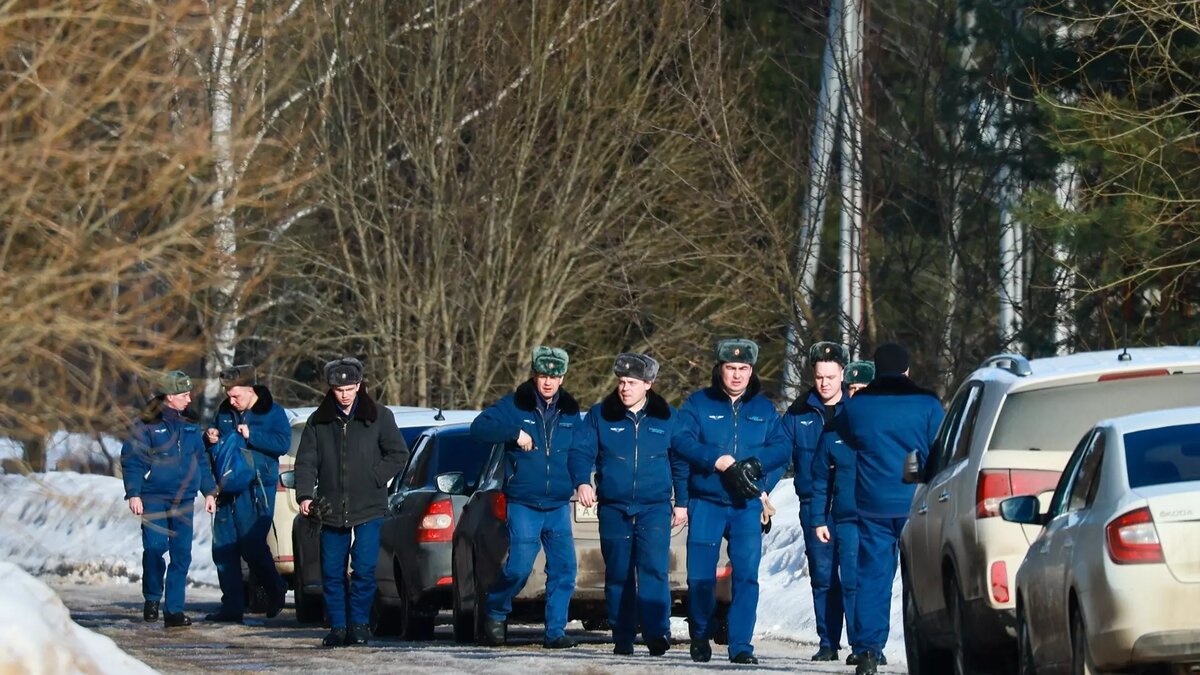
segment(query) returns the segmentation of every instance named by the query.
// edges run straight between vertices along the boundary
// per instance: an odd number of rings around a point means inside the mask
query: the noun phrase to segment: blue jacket
[[[811,464],[812,488],[812,502],[815,507],[812,511],[814,526],[828,525],[832,522],[842,523],[856,521],[858,514],[856,495],[857,467],[857,454],[835,431],[822,435]]]
[[[679,419],[672,442],[675,449],[688,463],[690,468],[688,491],[690,499],[700,498],[725,505],[745,506],[745,501],[730,494],[715,467],[716,460],[723,455],[730,455],[739,460],[755,457],[761,462],[765,476],[769,476],[785,465],[789,458],[789,445],[774,404],[760,393],[761,387],[757,376],[752,374],[749,386],[734,405],[721,387],[718,371],[714,369],[712,386],[690,395],[678,411]]]
[[[129,437],[122,446],[121,461],[126,498],[163,499],[176,503],[194,498],[198,490],[204,494],[214,494],[216,487],[205,450],[199,425],[176,410],[165,407],[161,396],[153,399],[133,425]]]
[[[882,375],[848,401],[837,432],[858,452],[856,494],[860,517],[891,518],[907,517],[916,486],[902,483],[903,470],[907,454],[915,449],[924,465],[944,414],[940,401],[933,392],[920,388],[907,377],[900,375]]]
[[[237,433],[236,427],[244,422],[249,428],[247,446],[251,451],[256,471],[264,489],[273,493],[278,480],[278,458],[287,454],[291,444],[291,428],[284,409],[274,402],[268,387],[255,384],[254,389],[259,398],[248,411],[240,412],[233,408],[227,398],[223,401],[216,412],[212,426],[218,429],[221,436]]]
[[[636,421],[615,392],[590,409],[570,454],[570,472],[573,485],[590,484],[593,466],[596,470],[597,495],[600,503],[617,507],[627,513],[634,513],[639,507],[670,501],[673,493],[676,507],[687,505],[688,465],[670,446],[678,414],[661,396],[650,390],[640,421]]]
[[[545,415],[537,400],[538,395],[531,379],[486,409],[471,424],[471,434],[475,439],[489,443],[506,443],[504,493],[509,501],[540,509],[552,509],[568,503],[574,490],[568,467],[569,452],[582,425],[578,402],[565,390],[560,388],[555,407]],[[524,452],[515,444],[520,430],[526,431],[533,438],[534,448]]]
[[[791,405],[783,416],[782,425],[791,443],[791,459],[794,469],[793,481],[797,496],[803,501],[813,497],[813,478],[811,469],[817,448],[827,426],[832,420],[825,420],[826,409],[814,387],[805,396],[798,399]],[[843,387],[842,397],[835,406],[835,417],[842,415],[844,402],[849,398],[848,387]]]

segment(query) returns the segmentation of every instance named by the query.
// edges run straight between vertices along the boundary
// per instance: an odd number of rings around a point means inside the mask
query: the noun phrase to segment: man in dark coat
[[[624,353],[617,355],[613,369],[618,379],[616,390],[590,409],[570,456],[570,469],[579,504],[587,509],[598,505],[599,530],[605,567],[605,594],[616,655],[632,655],[640,617],[643,639],[651,655],[660,656],[669,649],[671,599],[668,575],[669,571],[671,528],[687,521],[687,465],[670,447],[676,411],[651,388],[660,366],[649,354]],[[590,482],[595,468],[596,488]]]
[[[267,387],[257,384],[254,368],[248,365],[237,365],[223,370],[219,377],[228,397],[219,406],[211,426],[204,435],[210,453],[223,436],[236,434],[242,436],[257,476],[249,487],[237,493],[222,492],[218,495],[213,534],[213,556],[222,593],[220,610],[205,617],[208,621],[242,623],[246,596],[240,561],[245,560],[253,578],[267,592],[267,617],[274,617],[283,609],[287,587],[277,570],[267,540],[273,521],[278,472],[278,458],[286,454],[290,446],[291,432],[285,411],[276,403]]]
[[[856,675],[875,675],[888,635],[893,583],[898,563],[898,541],[906,522],[916,486],[903,483],[904,466],[909,451],[916,451],[924,465],[944,415],[940,401],[933,392],[920,388],[909,377],[909,354],[900,344],[885,343],[874,352],[876,375],[872,382],[848,401],[838,428],[839,436],[857,452],[855,494],[859,519],[858,594],[855,611],[858,630]]]
[[[194,499],[198,490],[205,495],[205,509],[210,514],[216,512],[215,485],[196,420],[188,415],[192,386],[191,379],[182,371],[173,371],[158,379],[155,395],[135,422],[121,452],[121,462],[125,492],[131,512],[142,519],[143,570],[142,587],[144,599],[143,618],[147,623],[157,620],[165,586],[166,605],[163,616],[166,627],[190,626],[191,620],[183,613],[188,572],[192,555]],[[170,553],[170,566],[164,564],[164,554]]]
[[[320,538],[323,591],[332,631],[321,642],[325,647],[368,644],[370,613],[376,590],[376,566],[380,545],[380,532],[387,505],[387,486],[407,462],[409,451],[391,410],[373,401],[363,385],[363,365],[358,359],[347,357],[327,363],[323,371],[330,388],[321,404],[306,423],[297,453],[295,473],[297,497],[302,515],[313,514],[313,499],[318,488],[329,509],[323,514]],[[346,577],[348,557],[352,572],[348,583]]]
[[[506,622],[513,600],[527,582],[540,547],[545,549],[546,592],[544,648],[559,649],[575,647],[575,641],[565,634],[570,599],[575,587],[576,562],[571,520],[570,499],[574,490],[568,468],[568,455],[581,424],[579,404],[561,385],[570,361],[566,350],[541,345],[532,351],[532,378],[485,410],[471,424],[472,437],[487,443],[505,443],[505,493],[510,546],[508,556],[481,609],[486,612],[479,641],[494,647],[506,642]]]
[[[753,463],[760,465],[760,474],[772,474],[787,463],[789,445],[774,404],[761,391],[761,385],[753,370],[759,346],[751,340],[737,339],[718,342],[711,386],[691,394],[680,408],[672,444],[689,465],[689,522],[687,566],[691,639],[690,656],[697,663],[711,660],[710,634],[716,606],[716,570],[721,539],[726,538],[732,571],[732,600],[728,620],[728,653],[731,663],[756,664],[752,643],[758,600],[758,570],[762,552],[762,484],[748,497],[723,480],[734,464]]]

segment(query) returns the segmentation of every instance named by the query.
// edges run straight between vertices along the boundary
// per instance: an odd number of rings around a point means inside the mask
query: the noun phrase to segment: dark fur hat
[[[618,377],[630,377],[652,383],[656,378],[659,368],[658,362],[646,353],[621,353],[616,358],[614,364],[614,374]]]
[[[222,370],[219,376],[221,385],[225,387],[242,386],[252,386],[257,384],[256,373],[255,368],[251,365],[243,364],[229,367]]]
[[[835,362],[845,367],[849,359],[846,349],[840,344],[828,341],[821,341],[812,345],[809,352],[809,358],[810,366],[814,366],[819,362],[824,361]]]
[[[327,362],[324,367],[324,374],[327,384],[332,387],[337,387],[362,383],[364,367],[359,359],[352,357],[343,357]]]
[[[757,360],[759,349],[758,345],[753,341],[748,339],[725,339],[717,343],[715,352],[716,362],[721,363],[744,363],[753,366]]]

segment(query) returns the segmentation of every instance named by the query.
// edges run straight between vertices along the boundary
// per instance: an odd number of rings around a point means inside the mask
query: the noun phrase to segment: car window
[[[1074,511],[1086,508],[1090,505],[1098,475],[1105,444],[1103,430],[1094,435],[1091,443],[1085,451],[1079,464],[1075,479],[1072,483],[1068,500],[1067,511]]]
[[[1086,431],[1102,419],[1167,408],[1200,405],[1200,373],[1178,374],[1098,382],[1040,389],[1013,393],[1005,398],[987,449],[1023,449],[1036,448],[1042,451],[1068,452]]]
[[[1079,465],[1086,451],[1090,446],[1092,439],[1097,433],[1094,429],[1087,434],[1078,442],[1061,475],[1052,498],[1048,511],[1049,518],[1055,517],[1065,512],[1072,486],[1078,472]]]
[[[492,448],[492,444],[473,439],[468,432],[451,434],[439,434],[436,452],[435,468],[427,473],[426,480],[431,483],[439,473],[462,472],[469,494],[474,488],[482,467],[487,461]]]
[[[431,436],[426,435],[419,438],[404,474],[400,482],[402,489],[409,490],[424,487],[427,480],[426,476],[428,463],[431,452],[430,448],[436,443]]]
[[[941,425],[936,436],[929,460],[931,464],[926,470],[926,480],[931,479],[950,463],[950,458],[953,453],[955,433],[960,424],[970,393],[975,383],[967,383],[957,392]]]
[[[503,477],[503,460],[505,453],[505,444],[498,443],[491,446],[491,453],[483,470],[480,474],[480,478],[478,484],[478,489],[496,489],[502,487]]]
[[[970,443],[976,420],[978,416],[982,399],[983,387],[982,383],[971,383],[966,393],[963,414],[952,439],[953,453],[949,463],[954,463],[967,457],[970,451]]]
[[[1131,488],[1200,480],[1200,424],[1184,424],[1128,433],[1122,436],[1129,484]]]

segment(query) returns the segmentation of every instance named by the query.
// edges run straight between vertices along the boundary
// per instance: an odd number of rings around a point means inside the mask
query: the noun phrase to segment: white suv
[[[1040,526],[1005,522],[999,515],[999,502],[1013,495],[1039,495],[1046,502],[1079,439],[1100,419],[1167,408],[1200,405],[1200,348],[1160,347],[1083,353],[1035,360],[1012,354],[993,356],[972,373],[956,393],[921,474],[905,477],[919,484],[900,544],[904,594],[903,616],[909,672],[915,675],[947,672],[970,673],[1012,665],[996,655],[1015,654],[1014,576]]]

